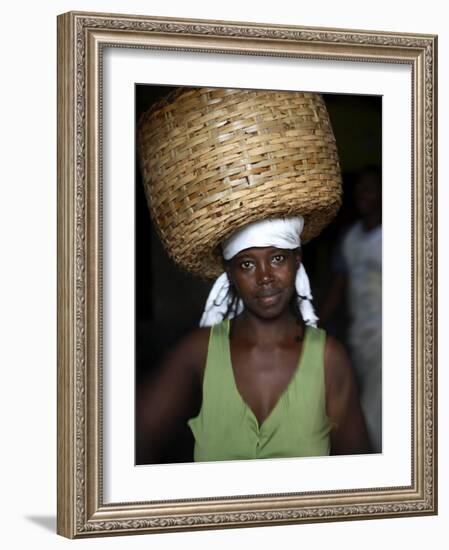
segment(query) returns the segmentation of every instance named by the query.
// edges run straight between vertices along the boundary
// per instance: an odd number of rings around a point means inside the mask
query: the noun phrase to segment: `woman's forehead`
[[[247,248],[237,253],[234,257],[239,257],[249,255],[262,256],[266,254],[277,253],[290,253],[294,252],[294,249],[287,249],[271,246],[266,247],[253,247]]]

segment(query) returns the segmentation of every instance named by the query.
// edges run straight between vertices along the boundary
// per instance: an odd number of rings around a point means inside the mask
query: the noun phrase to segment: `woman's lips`
[[[258,301],[265,305],[271,305],[271,304],[276,302],[281,294],[280,290],[276,290],[272,289],[274,290],[269,290],[261,292],[256,295]]]
[[[255,295],[259,298],[270,297],[276,295],[280,293],[280,290],[278,289],[268,289],[261,291]]]

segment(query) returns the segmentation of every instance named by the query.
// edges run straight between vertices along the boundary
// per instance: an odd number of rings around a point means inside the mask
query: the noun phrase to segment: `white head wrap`
[[[293,250],[301,246],[300,237],[304,223],[303,217],[299,217],[260,221],[249,224],[222,243],[223,258],[228,261],[241,251],[253,247],[274,247]],[[227,274],[223,273],[215,282],[209,294],[199,326],[209,326],[222,322],[230,304],[229,288],[230,284]],[[295,285],[298,296],[298,305],[305,324],[315,327],[318,319],[315,314],[311,301],[312,297],[309,281],[302,262],[297,272]],[[243,301],[239,299],[237,307],[237,315],[244,310]]]

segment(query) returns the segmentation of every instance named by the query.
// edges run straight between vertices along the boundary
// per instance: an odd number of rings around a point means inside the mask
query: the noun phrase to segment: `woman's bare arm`
[[[325,377],[326,399],[326,412],[332,424],[331,437],[331,454],[359,454],[371,452],[369,440],[364,419],[359,400],[355,379],[348,356],[343,346],[334,338],[327,336],[325,350]]]
[[[152,458],[157,458],[161,453],[178,427],[185,424],[189,418],[197,414],[201,397],[202,377],[207,356],[207,352],[210,329],[204,328],[195,330],[182,339],[168,354],[158,369],[156,375],[147,380],[137,391],[136,422],[137,448],[145,448],[148,455]]]

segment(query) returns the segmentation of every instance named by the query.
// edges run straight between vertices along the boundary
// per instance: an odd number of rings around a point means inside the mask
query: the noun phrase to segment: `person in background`
[[[342,239],[334,261],[334,274],[330,288],[319,312],[321,324],[325,326],[346,295],[350,317],[348,332],[349,349],[359,388],[361,404],[374,452],[382,452],[382,207],[382,183],[380,170],[376,167],[368,167],[359,173],[354,188],[354,204],[358,219],[350,228]]]

